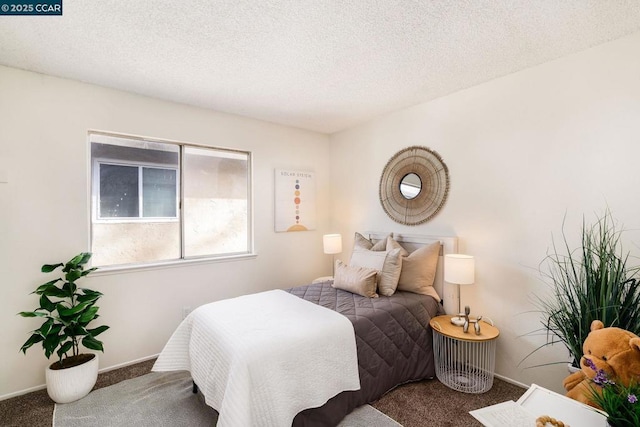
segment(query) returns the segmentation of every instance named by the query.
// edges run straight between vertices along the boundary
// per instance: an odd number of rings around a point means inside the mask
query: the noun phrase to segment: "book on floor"
[[[607,427],[606,413],[534,384],[516,401],[508,401],[471,411],[469,413],[486,427],[492,427],[535,426],[537,417],[548,416],[560,421],[569,426],[576,427]]]

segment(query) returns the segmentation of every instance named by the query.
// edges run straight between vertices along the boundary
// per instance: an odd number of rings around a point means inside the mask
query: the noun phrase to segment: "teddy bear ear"
[[[640,338],[638,337],[633,337],[635,338],[631,338],[629,342],[631,349],[640,351]]]
[[[602,321],[598,320],[594,320],[591,324],[590,330],[593,331],[604,328],[604,325]]]

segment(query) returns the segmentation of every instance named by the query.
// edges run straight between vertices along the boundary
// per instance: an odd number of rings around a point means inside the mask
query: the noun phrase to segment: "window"
[[[93,264],[99,266],[150,263],[192,258],[228,256],[251,253],[250,206],[250,153],[246,152],[106,134],[90,133],[92,180],[92,210],[91,246]]]
[[[98,199],[98,215],[99,219],[114,218],[177,218],[177,169],[132,165],[122,165],[106,163],[98,161],[97,166],[99,178]]]

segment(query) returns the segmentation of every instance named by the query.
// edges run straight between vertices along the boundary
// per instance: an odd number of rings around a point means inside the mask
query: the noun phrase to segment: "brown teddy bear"
[[[599,320],[594,320],[591,325],[590,332],[583,344],[583,356],[580,361],[581,370],[571,374],[563,381],[563,385],[567,391],[566,396],[586,404],[596,407],[598,406],[590,399],[591,393],[590,383],[600,371],[600,376],[604,375],[608,378],[621,384],[628,385],[631,380],[640,381],[640,337],[626,330],[615,327],[609,327],[605,328],[603,323]]]

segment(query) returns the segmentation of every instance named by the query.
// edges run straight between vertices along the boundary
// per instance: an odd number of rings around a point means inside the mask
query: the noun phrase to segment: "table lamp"
[[[332,254],[332,274],[336,273],[335,272],[335,254],[342,253],[342,239],[341,234],[327,234],[323,236],[323,249],[325,254]]]
[[[460,291],[460,285],[468,285],[473,284],[475,279],[474,274],[474,268],[475,264],[473,256],[460,254],[447,254],[444,258],[444,281],[457,285],[458,309],[457,316],[452,317],[451,322],[457,325],[461,325],[464,323],[464,319],[460,316],[461,312]]]

